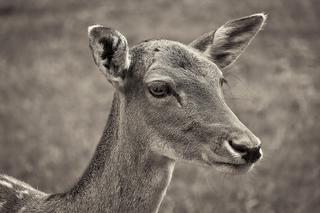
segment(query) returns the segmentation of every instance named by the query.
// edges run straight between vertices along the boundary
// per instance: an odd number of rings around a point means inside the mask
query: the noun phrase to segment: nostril
[[[240,144],[237,144],[232,141],[233,140],[228,140],[228,142],[232,148],[236,151],[240,153],[244,153],[243,154],[248,152],[248,147],[244,145]]]
[[[233,149],[237,152],[241,154],[243,159],[250,163],[254,163],[257,161],[261,158],[261,151],[260,153],[261,146],[256,147],[252,148],[249,148],[249,147],[245,145],[239,144],[236,143],[231,140],[228,140],[228,142]]]

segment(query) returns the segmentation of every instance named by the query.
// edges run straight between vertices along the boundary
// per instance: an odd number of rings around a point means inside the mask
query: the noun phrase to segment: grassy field
[[[58,192],[67,189],[79,178],[89,161],[102,132],[110,106],[113,90],[94,65],[88,46],[87,37],[87,26],[98,23],[114,27],[126,35],[130,45],[149,38],[166,38],[188,43],[202,33],[214,29],[228,20],[264,11],[269,14],[268,22],[264,29],[231,69],[227,78],[232,87],[226,91],[229,104],[243,122],[262,139],[265,157],[252,173],[238,177],[226,177],[212,170],[207,170],[184,164],[177,165],[171,185],[159,212],[192,213],[232,212],[287,213],[316,213],[320,211],[320,41],[320,2],[316,0],[272,0],[268,1],[246,0],[204,0],[200,1],[186,0],[171,1],[167,0],[147,1],[120,0],[116,1],[85,0],[10,0],[0,0],[0,173],[6,173],[23,180],[46,192]]]

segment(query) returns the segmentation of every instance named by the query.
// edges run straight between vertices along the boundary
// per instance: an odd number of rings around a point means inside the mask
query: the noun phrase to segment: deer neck
[[[85,173],[78,183],[67,193],[62,196],[67,203],[62,204],[69,210],[71,209],[75,212],[130,212],[134,213],[151,212],[157,212],[171,179],[174,166],[174,161],[168,158],[159,155],[150,151],[144,141],[141,135],[134,133],[125,115],[120,100],[119,95],[115,94],[112,107],[103,135],[91,162]]]

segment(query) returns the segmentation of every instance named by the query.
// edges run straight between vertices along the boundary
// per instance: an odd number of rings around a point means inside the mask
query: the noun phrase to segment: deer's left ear
[[[95,25],[88,28],[89,45],[91,49],[94,60],[99,69],[116,88],[121,84],[121,82],[125,76],[130,64],[129,51],[128,43],[125,37],[119,32],[111,28],[109,28],[99,25]]]
[[[255,36],[261,29],[266,19],[266,14],[255,14],[253,15],[234,20],[228,22],[219,28],[215,31],[210,32],[204,34],[189,45],[197,49],[202,52],[219,67],[222,69],[233,63],[249,44]]]

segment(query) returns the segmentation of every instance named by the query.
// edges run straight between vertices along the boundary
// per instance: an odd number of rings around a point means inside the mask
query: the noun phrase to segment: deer
[[[214,168],[223,173],[234,175],[248,173],[262,157],[261,141],[240,121],[227,105],[223,93],[223,85],[227,82],[223,74],[225,69],[235,61],[262,28],[267,18],[265,14],[260,13],[228,21],[217,29],[202,35],[189,44],[163,39],[147,40],[129,48],[127,40],[118,30],[100,25],[93,25],[88,28],[89,45],[95,64],[114,88],[112,107],[100,141],[89,165],[82,176],[74,186],[62,193],[48,194],[40,191],[25,183],[7,175],[0,175],[0,213],[38,213],[42,212],[51,213],[77,212],[106,213],[157,213],[167,190],[176,162],[186,162],[210,169]]]

